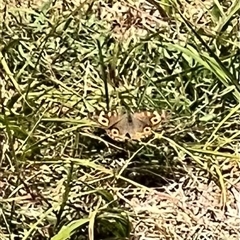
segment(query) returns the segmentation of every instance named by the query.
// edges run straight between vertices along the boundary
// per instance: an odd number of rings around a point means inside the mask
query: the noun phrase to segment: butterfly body
[[[131,113],[118,114],[117,112],[113,112],[105,113],[103,110],[99,115],[97,119],[98,123],[99,123],[101,128],[105,129],[108,135],[113,139],[117,141],[134,140],[140,140],[144,138],[148,137],[152,134],[152,130],[156,129],[159,125],[161,123],[162,117],[157,111],[151,112],[148,111]]]

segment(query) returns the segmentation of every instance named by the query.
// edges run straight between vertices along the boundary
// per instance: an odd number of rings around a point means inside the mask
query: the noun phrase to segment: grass
[[[239,73],[240,66],[239,37],[239,19],[240,7],[237,1],[144,1],[144,3],[127,1],[82,1],[76,2],[61,0],[57,1],[15,2],[1,3],[1,21],[0,59],[1,65],[0,90],[0,170],[0,239],[50,239],[55,240],[76,239],[240,239],[239,202],[239,120],[240,96]],[[141,142],[118,143],[108,138],[92,119],[95,113],[101,110],[137,111],[143,109],[154,110],[166,110],[170,113],[167,121],[151,138]]]

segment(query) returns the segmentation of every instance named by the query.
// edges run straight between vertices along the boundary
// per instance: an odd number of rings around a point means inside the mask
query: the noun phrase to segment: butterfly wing
[[[149,111],[145,111],[143,112],[135,113],[134,116],[134,118],[136,118],[141,122],[142,122],[143,125],[151,127],[152,129],[156,129],[160,124],[162,120],[162,116],[158,113],[158,111],[151,112]]]
[[[110,128],[114,125],[118,123],[120,120],[121,122],[122,117],[121,116],[117,114],[117,112],[113,111],[115,112],[109,112],[107,113],[103,111],[101,111],[97,118],[97,122],[101,125],[102,128],[106,129]]]
[[[148,137],[152,135],[152,130],[155,130],[160,124],[162,119],[160,114],[156,111],[152,112],[146,111],[142,112],[140,112],[134,113],[132,117],[133,119],[133,124],[134,122],[133,128],[131,132],[131,139],[138,140]]]

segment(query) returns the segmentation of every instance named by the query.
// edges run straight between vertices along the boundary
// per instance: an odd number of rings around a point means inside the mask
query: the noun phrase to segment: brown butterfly
[[[149,111],[130,113],[119,114],[115,111],[106,113],[103,111],[94,119],[99,123],[101,128],[105,129],[109,137],[116,141],[135,140],[140,140],[148,137],[152,135],[152,131],[158,128],[161,123],[166,117],[164,113],[160,115],[158,111],[151,112]]]

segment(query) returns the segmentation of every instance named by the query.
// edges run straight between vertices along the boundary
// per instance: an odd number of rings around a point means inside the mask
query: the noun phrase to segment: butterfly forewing
[[[116,111],[107,113],[103,111],[101,111],[99,115],[97,120],[99,124],[103,126],[105,128],[109,128],[121,120],[121,116],[118,115]]]
[[[152,112],[146,111],[143,112],[135,113],[135,117],[139,119],[140,121],[145,123],[145,125],[150,127],[154,128],[160,124],[161,123],[161,119],[162,119],[160,114],[156,111]]]

